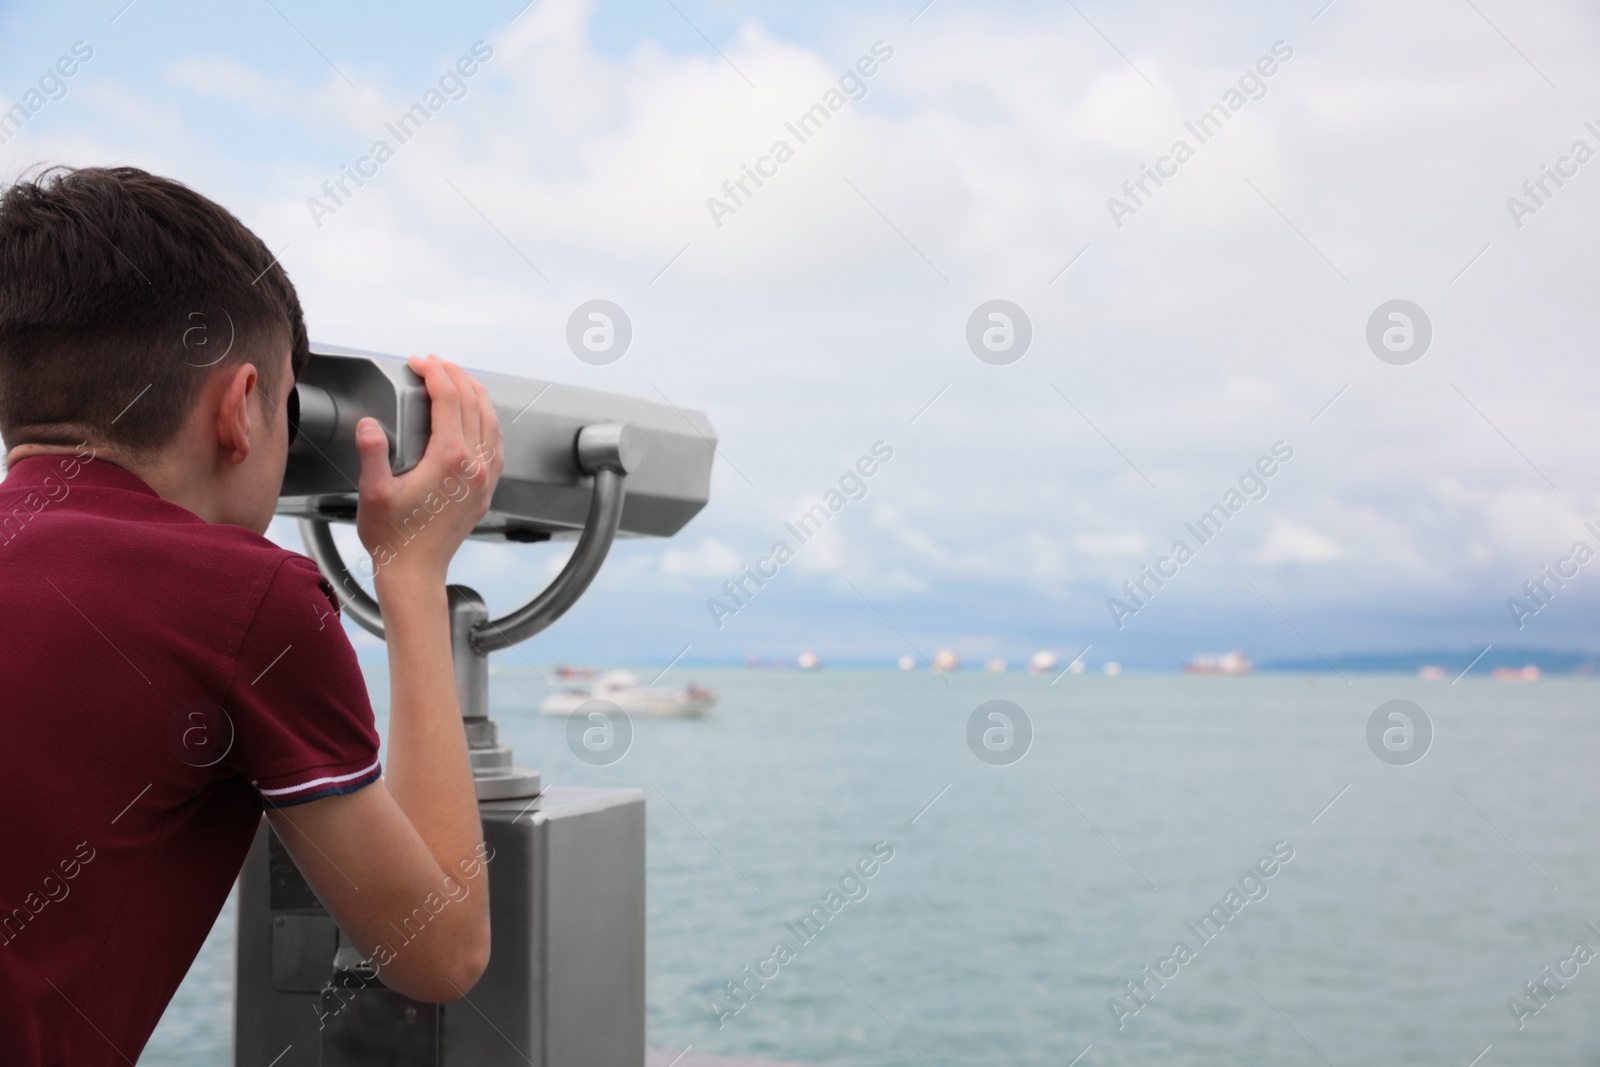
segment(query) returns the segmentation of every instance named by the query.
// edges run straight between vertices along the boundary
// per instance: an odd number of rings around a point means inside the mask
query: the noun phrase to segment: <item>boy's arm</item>
[[[424,376],[432,402],[432,437],[417,468],[396,479],[389,471],[386,438],[374,420],[363,419],[356,436],[362,460],[357,530],[377,565],[375,583],[389,647],[391,710],[385,778],[354,793],[269,812],[269,818],[299,867],[346,935],[376,960],[384,984],[417,1000],[444,1001],[464,996],[485,969],[489,953],[489,916],[481,825],[456,694],[444,580],[451,556],[486,511],[503,463],[498,419],[485,390],[456,366],[432,358],[412,361],[412,369]],[[430,518],[402,546],[388,547],[402,520],[419,509]],[[423,505],[429,495],[448,501],[438,512]]]

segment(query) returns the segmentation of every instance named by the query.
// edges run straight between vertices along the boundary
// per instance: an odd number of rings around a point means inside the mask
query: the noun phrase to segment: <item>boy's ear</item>
[[[216,430],[219,450],[233,464],[243,463],[250,453],[251,443],[250,437],[251,425],[249,402],[258,385],[258,372],[252,363],[242,363],[229,370],[222,371],[219,376],[223,379],[218,409]]]

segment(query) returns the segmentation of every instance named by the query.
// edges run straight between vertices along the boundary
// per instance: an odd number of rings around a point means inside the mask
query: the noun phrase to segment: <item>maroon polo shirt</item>
[[[379,777],[377,733],[357,659],[338,618],[334,593],[312,562],[242,527],[209,522],[159,497],[136,476],[110,462],[56,456],[21,459],[0,483],[0,925],[0,1065],[132,1065],[219,914],[267,805],[283,807],[359,789]]]

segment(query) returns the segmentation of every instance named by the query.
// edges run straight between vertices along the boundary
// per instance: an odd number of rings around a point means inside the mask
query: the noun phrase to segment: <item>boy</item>
[[[9,1066],[133,1064],[210,929],[244,860],[263,811],[346,936],[366,950],[390,937],[387,926],[433,894],[453,902],[379,971],[385,985],[420,1001],[464,997],[487,965],[490,932],[482,834],[454,689],[444,579],[451,556],[486,510],[501,469],[499,422],[483,388],[450,362],[413,359],[432,399],[432,439],[418,468],[393,477],[381,428],[368,418],[356,430],[361,463],[357,531],[369,549],[432,491],[457,499],[374,578],[386,625],[392,694],[386,770],[380,770],[373,713],[331,589],[311,561],[265,540],[291,441],[289,394],[309,352],[296,291],[265,245],[223,208],[183,186],[133,168],[57,170],[10,187],[0,199],[0,424],[8,471],[0,489],[0,919],[0,1062]]]

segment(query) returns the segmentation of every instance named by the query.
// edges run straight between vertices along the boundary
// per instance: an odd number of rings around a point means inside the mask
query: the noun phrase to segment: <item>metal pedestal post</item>
[[[487,622],[489,616],[485,602],[477,592],[466,586],[450,585],[447,589],[452,650],[459,706],[463,719],[478,799],[482,801],[534,797],[540,793],[541,781],[539,772],[515,766],[511,749],[499,743],[497,726],[488,714],[488,656],[476,648],[472,639],[474,629]]]

